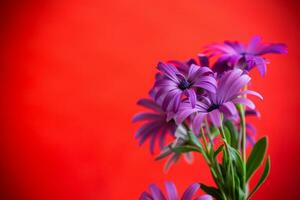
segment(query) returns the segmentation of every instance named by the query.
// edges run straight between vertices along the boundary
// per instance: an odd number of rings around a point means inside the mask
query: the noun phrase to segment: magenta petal
[[[182,200],[192,200],[193,195],[195,194],[200,187],[200,184],[199,183],[195,183],[193,184],[187,188],[187,189],[184,193],[181,199]]]
[[[224,113],[227,116],[233,116],[237,115],[237,110],[234,104],[233,103],[229,101],[230,102],[227,102],[221,105],[220,107],[220,111]]]
[[[203,195],[202,195],[195,199],[196,200],[213,200],[212,196],[211,196],[207,194]]]
[[[190,102],[192,106],[192,108],[195,108],[197,98],[196,100],[196,94],[194,90],[192,89],[190,89],[188,90],[187,91]]]
[[[132,122],[136,122],[146,120],[156,120],[161,118],[161,116],[157,114],[153,113],[149,113],[143,112],[145,113],[139,113],[135,115],[134,116],[132,120]]]
[[[143,192],[140,197],[139,200],[153,200],[152,196],[148,193],[147,192]]]
[[[237,98],[231,101],[236,104],[242,104],[252,109],[255,109],[255,105],[250,99],[244,98]]]
[[[155,184],[151,184],[149,187],[149,189],[152,195],[153,199],[154,200],[166,200],[166,199],[161,191]]]
[[[204,118],[207,114],[208,113],[201,113],[199,112],[194,118],[193,120],[192,127],[194,134],[199,135],[201,126],[203,122]]]
[[[137,103],[137,104],[145,107],[155,111],[160,112],[161,110],[160,106],[156,104],[153,100],[147,99],[140,99]]]
[[[256,56],[255,58],[254,56],[254,61],[256,66],[258,70],[261,75],[261,76],[265,76],[267,70],[266,66],[266,62],[264,58]]]
[[[220,127],[221,125],[221,115],[219,110],[217,109],[216,109],[212,111],[208,114],[211,121],[216,127]]]
[[[246,90],[241,92],[240,91],[239,95],[248,94],[253,95],[260,98],[262,101],[263,99],[262,95],[257,92],[250,90]]]
[[[255,36],[251,38],[247,48],[247,52],[250,53],[255,54],[257,52],[259,44],[261,40],[261,37],[259,36]]]
[[[178,200],[178,195],[176,187],[174,183],[167,181],[165,184],[166,189],[168,197],[168,200]]]

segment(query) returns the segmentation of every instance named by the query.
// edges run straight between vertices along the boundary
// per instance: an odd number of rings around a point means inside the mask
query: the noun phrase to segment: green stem
[[[206,140],[203,128],[201,128],[201,136],[203,137],[203,141],[205,149],[203,153],[202,153],[206,161],[210,168],[211,173],[212,173],[215,183],[217,184],[220,191],[224,200],[227,200],[225,193],[223,189],[222,184],[224,184],[224,181],[222,173],[219,165],[215,157],[209,153],[207,140]]]
[[[237,107],[239,112],[240,117],[241,133],[240,135],[241,137],[240,143],[241,142],[240,148],[241,146],[242,159],[244,164],[243,173],[243,181],[244,191],[247,192],[246,174],[246,164],[247,160],[246,155],[246,126],[245,113],[245,109],[243,105],[238,105]]]

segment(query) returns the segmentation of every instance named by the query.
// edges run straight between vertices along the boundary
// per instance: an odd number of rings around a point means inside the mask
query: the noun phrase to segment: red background
[[[112,0],[50,1],[10,1],[10,3],[1,3],[1,110],[1,200],[92,200],[137,199],[138,195],[153,181],[161,186],[164,180],[173,180],[181,192],[189,184],[195,181],[211,182],[207,167],[201,158],[197,157],[195,164],[191,166],[181,161],[167,174],[162,174],[163,162],[154,162],[152,157],[148,152],[148,147],[139,148],[133,136],[137,126],[131,124],[131,116],[141,109],[134,104],[138,98],[144,97],[152,84],[156,64],[159,60],[176,59],[186,59],[197,54],[205,44],[226,39],[234,39],[246,41],[253,35],[261,35],[267,41],[276,41],[285,42],[289,48],[289,54],[282,56],[270,56],[272,63],[268,68],[267,78],[261,78],[254,71],[252,88],[262,93],[265,99],[257,104],[262,116],[261,120],[254,120],[261,135],[268,134],[270,143],[269,147],[272,163],[271,174],[264,186],[258,191],[254,199],[294,199],[299,197],[299,143],[297,127],[299,108],[299,21],[299,7],[296,1],[234,1],[175,0],[171,1]]]

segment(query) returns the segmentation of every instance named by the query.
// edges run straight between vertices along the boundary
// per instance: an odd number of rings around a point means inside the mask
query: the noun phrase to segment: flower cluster
[[[217,186],[217,194],[212,194],[213,192],[206,187],[201,189],[218,199],[247,199],[253,194],[247,194],[247,183],[253,172],[246,170],[248,166],[246,155],[246,142],[254,149],[259,144],[264,143],[264,138],[256,143],[254,139],[256,131],[254,126],[246,121],[246,116],[260,116],[255,109],[255,104],[249,99],[249,95],[263,99],[258,92],[247,89],[251,79],[249,73],[255,66],[263,77],[266,73],[266,66],[269,62],[262,56],[271,53],[279,54],[288,53],[285,44],[261,44],[261,37],[253,37],[247,46],[237,42],[226,41],[222,44],[213,44],[208,46],[203,53],[198,55],[198,60],[192,59],[185,62],[173,60],[166,62],[159,62],[157,66],[158,72],[155,77],[155,82],[148,99],[140,99],[137,103],[151,111],[136,114],[133,118],[133,122],[145,122],[136,132],[136,136],[141,146],[145,141],[150,140],[150,152],[154,154],[157,143],[161,152],[157,159],[162,159],[166,157],[170,157],[166,164],[166,170],[179,159],[182,154],[191,163],[192,152],[197,152],[202,154],[210,166],[212,174]],[[166,199],[158,188],[152,184],[150,188],[151,194],[143,193],[141,199]],[[167,182],[166,186],[169,199],[178,199],[176,189],[173,183]],[[231,170],[231,183],[225,182],[228,177],[224,169]],[[216,156],[222,152],[223,163],[219,163]],[[166,145],[167,135],[171,136],[172,142]],[[215,62],[210,66],[211,57],[215,57]],[[197,199],[208,199],[212,197],[200,197]],[[238,180],[235,176],[243,176]],[[231,187],[236,188],[229,192]],[[199,190],[200,184],[196,184]],[[181,199],[191,199],[191,197]],[[221,141],[222,145],[218,145]]]

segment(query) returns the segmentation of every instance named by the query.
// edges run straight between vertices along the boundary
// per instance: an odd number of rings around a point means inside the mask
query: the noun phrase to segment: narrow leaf
[[[238,146],[238,134],[239,136],[237,129],[233,123],[231,121],[227,120],[225,123],[225,128],[229,130],[231,139],[231,143],[230,143],[232,147],[234,147],[236,150]]]
[[[254,146],[247,161],[246,168],[247,175],[246,176],[246,181],[248,182],[251,177],[256,170],[261,164],[263,160],[266,151],[267,145],[267,139],[268,138],[264,137],[260,139]]]
[[[177,147],[171,147],[171,150],[176,153],[185,153],[193,151],[199,151],[198,149],[192,146],[179,146]]]
[[[214,153],[214,157],[218,157],[216,156],[223,150],[224,146],[224,144],[220,145],[216,151]]]
[[[206,184],[200,183],[200,186],[203,191],[208,194],[212,196],[217,199],[223,199],[220,191],[216,188],[209,186],[204,185]]]
[[[202,149],[202,146],[200,142],[199,143],[199,139],[195,136],[195,134],[189,131],[188,134],[189,138],[192,143],[193,144]]]
[[[248,198],[249,200],[252,196],[259,188],[265,181],[269,174],[270,170],[270,157],[268,157],[266,163],[264,170],[261,177],[256,185],[249,195]]]

